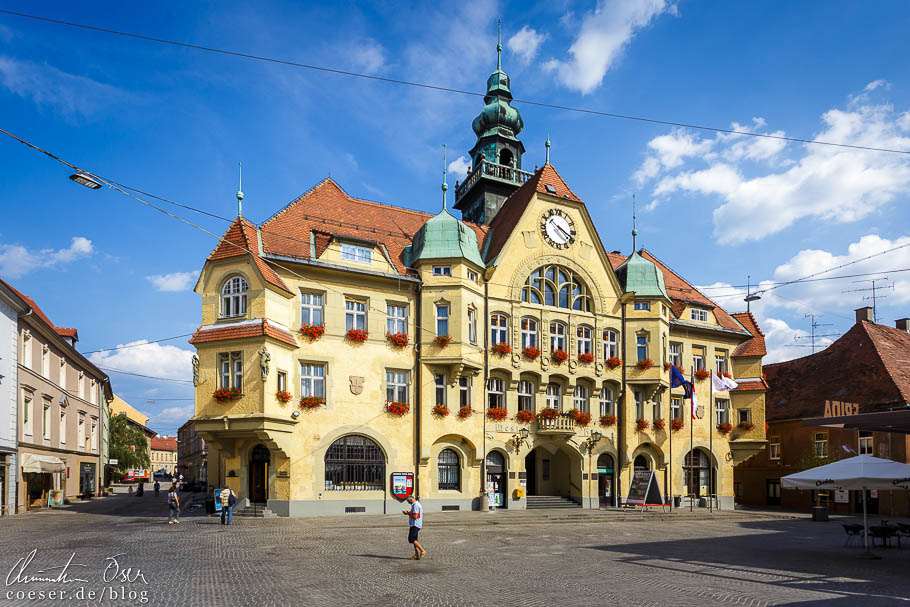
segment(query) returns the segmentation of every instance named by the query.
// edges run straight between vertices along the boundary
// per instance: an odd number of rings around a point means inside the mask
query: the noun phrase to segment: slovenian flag
[[[691,400],[691,419],[696,419],[695,413],[698,405],[693,383],[686,380],[682,374],[676,366],[672,365],[670,366],[671,382],[671,388],[682,386],[685,389],[684,398]]]

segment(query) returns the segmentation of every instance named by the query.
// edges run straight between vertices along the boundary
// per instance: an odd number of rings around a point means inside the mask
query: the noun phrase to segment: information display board
[[[414,483],[414,472],[394,472],[391,476],[392,495],[397,498],[403,500],[405,499],[413,493]]]
[[[624,502],[631,505],[663,505],[664,503],[657,481],[656,474],[652,471],[646,471],[640,470],[634,472],[630,487],[629,493]]]

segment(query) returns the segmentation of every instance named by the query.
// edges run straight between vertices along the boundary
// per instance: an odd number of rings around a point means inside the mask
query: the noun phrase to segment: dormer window
[[[226,280],[222,289],[222,303],[221,316],[225,318],[243,316],[246,314],[246,309],[248,284],[242,277],[236,276]]]
[[[650,309],[650,302],[646,301],[635,301],[634,304],[634,310],[649,311]]]
[[[341,243],[341,254],[342,260],[369,264],[372,260],[372,252],[371,248],[345,243]]]
[[[433,276],[442,276],[451,277],[451,266],[433,266]]]
[[[703,309],[693,308],[690,311],[690,318],[695,321],[702,322],[708,322],[708,311]]]

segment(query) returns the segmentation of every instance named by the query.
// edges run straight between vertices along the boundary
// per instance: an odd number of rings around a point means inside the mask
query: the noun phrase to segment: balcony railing
[[[483,176],[490,177],[505,182],[514,184],[519,186],[525,183],[533,174],[522,170],[484,160],[468,175],[464,182],[456,186],[456,200],[459,199],[472,188],[475,183]]]
[[[574,434],[576,427],[575,419],[568,417],[561,416],[554,419],[537,418],[536,423],[536,429],[538,433],[561,433]]]

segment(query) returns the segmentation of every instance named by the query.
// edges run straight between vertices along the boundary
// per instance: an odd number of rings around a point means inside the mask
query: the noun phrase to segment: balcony
[[[524,171],[511,167],[490,162],[484,160],[469,174],[463,183],[457,185],[455,193],[456,197],[456,201],[461,199],[477,182],[482,177],[487,177],[501,182],[521,186],[534,174],[529,172]]]
[[[560,416],[554,419],[548,419],[538,418],[535,423],[537,434],[544,435],[561,435],[570,436],[575,434],[576,430],[576,424],[574,418]]]

